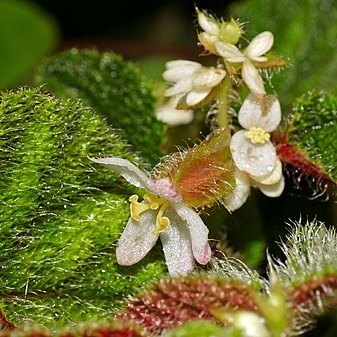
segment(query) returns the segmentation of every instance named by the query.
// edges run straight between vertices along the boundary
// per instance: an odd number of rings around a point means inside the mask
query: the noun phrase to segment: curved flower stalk
[[[219,41],[215,43],[215,47],[218,54],[228,63],[241,64],[242,68],[241,73],[242,78],[252,93],[256,95],[265,95],[266,93],[264,86],[263,80],[258,71],[255,65],[258,63],[266,62],[269,58],[264,55],[273,47],[274,38],[272,32],[266,31],[259,34],[254,38],[243,52],[242,52],[233,44],[226,42]]]
[[[211,92],[213,88],[219,85],[226,75],[226,71],[212,67],[205,67],[196,62],[185,60],[174,60],[166,63],[167,70],[163,73],[163,78],[169,82],[174,83],[174,85],[165,91],[165,96],[170,97],[179,95],[182,99],[188,108],[192,108],[203,102]]]
[[[133,195],[128,199],[131,203],[131,216],[118,242],[116,254],[118,264],[126,266],[133,265],[145,257],[155,244],[160,236],[166,261],[170,275],[185,275],[194,268],[194,258],[201,264],[207,264],[211,257],[211,251],[208,242],[208,230],[199,215],[192,209],[185,205],[181,196],[168,177],[158,180],[153,180],[141,171],[133,164],[127,160],[114,157],[90,160],[103,165],[122,175],[128,182],[137,187],[141,187],[149,191],[144,196],[144,201],[138,203],[138,195]]]

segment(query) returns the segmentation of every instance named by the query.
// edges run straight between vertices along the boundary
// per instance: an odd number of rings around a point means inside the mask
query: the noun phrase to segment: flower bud
[[[224,21],[221,22],[220,29],[220,41],[225,42],[232,44],[236,44],[239,40],[243,32],[242,29],[238,23],[238,22],[231,18],[232,19],[228,22]]]

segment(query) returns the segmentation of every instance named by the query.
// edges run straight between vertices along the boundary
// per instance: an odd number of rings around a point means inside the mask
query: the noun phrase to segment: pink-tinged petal
[[[193,86],[192,81],[191,79],[187,77],[186,79],[179,80],[176,84],[166,90],[164,93],[165,96],[173,96],[177,95],[184,94],[192,90]]]
[[[193,106],[199,103],[206,98],[209,94],[211,90],[211,88],[205,88],[207,89],[194,90],[188,93],[186,97],[186,104],[190,106]]]
[[[258,61],[258,58],[268,52],[272,47],[274,42],[274,38],[272,33],[268,31],[266,31],[259,34],[254,38],[253,39],[245,50],[244,54],[250,59],[253,60]]]
[[[92,162],[98,163],[106,167],[123,176],[123,178],[131,184],[137,187],[147,188],[151,180],[151,179],[144,174],[140,169],[129,161],[125,159],[116,157],[107,157],[105,158],[89,158]]]
[[[258,96],[250,94],[245,100],[239,112],[238,117],[239,122],[242,127],[248,130],[252,127],[261,127],[264,131],[269,132],[274,131],[278,126],[281,120],[281,110],[280,103],[274,95]]]
[[[256,184],[262,193],[269,197],[279,197],[282,193],[284,189],[285,185],[285,181],[283,175],[280,180],[275,184],[269,185],[265,185],[258,183]]]
[[[223,57],[227,62],[238,63],[243,62],[246,58],[238,48],[234,45],[229,43],[223,42],[217,42],[215,45],[217,51],[219,55]]]
[[[223,79],[226,75],[226,71],[221,69],[211,68],[206,68],[206,69],[196,76],[193,80],[193,86],[198,89],[204,89],[213,87],[219,84]]]
[[[243,65],[241,73],[243,81],[245,82],[247,86],[253,94],[262,96],[266,94],[266,92],[264,88],[264,84],[262,78],[259,73],[257,69],[255,67],[250,61],[247,60],[243,62]]]
[[[210,261],[211,257],[211,251],[210,247],[208,243],[208,235],[209,231],[199,215],[192,209],[181,203],[174,205],[177,213],[184,222],[188,229],[190,234],[193,254],[195,259],[201,264],[205,265]]]
[[[235,177],[235,182],[236,184],[234,189],[232,193],[226,196],[221,202],[226,208],[228,211],[232,212],[240,208],[246,201],[250,194],[250,179],[248,176],[241,172],[237,170],[234,175]]]
[[[173,184],[169,177],[167,177],[149,182],[148,187],[147,187],[149,191],[169,201],[174,202],[181,202],[182,198],[176,187]]]
[[[158,235],[153,235],[152,232],[155,228],[155,225],[157,212],[150,210],[141,213],[139,222],[131,218],[130,218],[121,236],[118,241],[116,252],[116,255],[118,264],[125,266],[129,266],[134,264],[142,260],[155,244],[158,238]]]
[[[278,156],[274,168],[271,173],[265,176],[257,177],[253,177],[255,181],[256,181],[260,184],[265,185],[272,185],[277,183],[282,179],[283,173],[282,168],[282,164]]]
[[[275,148],[271,142],[266,142],[263,144],[253,144],[250,140],[245,137],[245,130],[240,130],[233,135],[231,140],[230,147],[233,159],[235,164],[239,170],[246,173],[251,176],[256,177],[264,176],[270,173],[274,168],[276,163],[277,157]]]
[[[198,22],[201,28],[207,33],[213,35],[218,35],[220,31],[218,25],[210,19],[202,12],[198,11]]]
[[[165,258],[169,273],[171,276],[186,275],[194,269],[194,257],[192,251],[190,235],[185,223],[181,220],[173,209],[169,208],[164,214],[170,219],[170,224],[168,228],[160,234],[160,238],[163,246],[163,250]]]

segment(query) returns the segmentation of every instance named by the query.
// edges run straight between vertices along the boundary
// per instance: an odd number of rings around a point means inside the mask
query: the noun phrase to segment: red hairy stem
[[[141,325],[149,331],[158,334],[165,330],[179,326],[186,322],[199,319],[215,320],[210,311],[215,308],[226,307],[230,309],[240,309],[258,312],[258,308],[253,299],[252,292],[247,286],[236,281],[226,280],[226,281],[200,277],[193,279],[174,279],[156,284],[152,290],[139,297],[131,300],[128,304],[126,310],[118,315],[118,318]]]
[[[298,149],[296,145],[287,143],[287,131],[281,135],[280,140],[276,148],[277,154],[282,162],[287,163],[301,170],[305,174],[321,178],[323,180],[329,181],[330,179],[328,175],[326,175],[322,168],[309,161],[306,155]]]
[[[337,275],[330,275],[332,276],[327,276],[320,278],[316,277],[301,284],[293,289],[290,295],[290,299],[292,304],[295,309],[302,307],[313,302],[319,298],[323,297],[323,296],[327,297],[337,290]]]

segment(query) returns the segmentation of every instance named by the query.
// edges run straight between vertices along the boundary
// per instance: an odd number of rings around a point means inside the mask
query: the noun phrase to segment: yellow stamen
[[[156,210],[160,205],[160,199],[158,196],[151,193],[146,193],[143,197],[145,201],[146,201],[150,204],[150,208],[154,210]]]
[[[163,217],[163,213],[164,213],[169,204],[170,203],[166,200],[162,198],[159,199],[162,200],[162,203],[158,213],[156,219],[155,229],[152,231],[152,235],[156,235],[162,232],[170,225],[170,221],[167,217]]]
[[[259,127],[252,127],[248,130],[250,131],[245,132],[245,137],[249,139],[250,139],[253,144],[263,144],[268,141],[270,140],[270,134],[261,128]]]
[[[133,195],[129,197],[130,205],[131,216],[134,220],[139,221],[140,219],[140,214],[149,209],[150,209],[150,204],[144,203],[139,203],[138,201],[138,197],[137,195]]]
[[[169,205],[169,202],[165,199],[151,193],[146,193],[142,198],[146,201],[142,203],[138,202],[138,195],[133,195],[129,197],[130,204],[131,216],[134,220],[139,221],[141,213],[145,211],[150,209],[155,210],[159,209],[156,219],[155,229],[152,232],[153,235],[157,235],[165,230],[170,224],[170,220],[166,217],[162,216]]]

